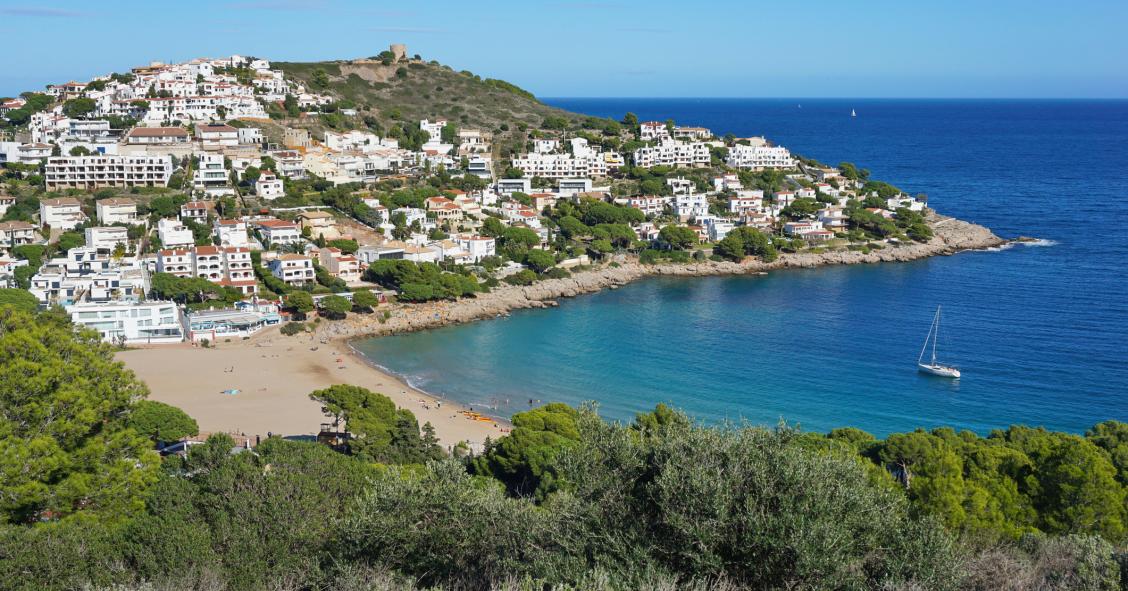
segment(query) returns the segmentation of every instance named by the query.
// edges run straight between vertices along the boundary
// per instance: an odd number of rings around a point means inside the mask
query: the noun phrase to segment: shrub
[[[281,326],[280,331],[282,335],[291,336],[301,333],[307,332],[308,328],[306,324],[302,322],[289,322]]]
[[[506,277],[504,281],[512,285],[516,285],[525,286],[533,284],[537,280],[537,276],[532,270],[524,269]]]

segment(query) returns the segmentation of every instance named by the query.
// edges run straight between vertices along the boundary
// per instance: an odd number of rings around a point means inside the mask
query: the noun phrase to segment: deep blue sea
[[[427,391],[505,415],[528,408],[530,400],[575,403],[595,399],[605,417],[622,420],[665,401],[704,421],[743,420],[771,425],[782,419],[811,431],[853,425],[878,434],[942,425],[982,432],[1016,423],[1080,432],[1104,419],[1128,420],[1128,145],[1128,101],[1030,101],[627,99],[550,99],[550,103],[573,111],[618,118],[630,110],[644,120],[674,118],[679,124],[708,126],[719,134],[764,135],[795,152],[829,163],[849,160],[911,193],[925,192],[938,211],[983,224],[1006,237],[1025,235],[1045,239],[1040,244],[905,263],[776,272],[764,277],[645,280],[620,289],[563,301],[557,309],[516,312],[509,318],[359,343],[366,355]],[[940,357],[961,367],[964,379],[952,381],[920,375],[914,366],[937,304],[945,308]]]

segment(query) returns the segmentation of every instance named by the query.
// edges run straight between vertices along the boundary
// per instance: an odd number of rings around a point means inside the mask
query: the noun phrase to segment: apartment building
[[[88,156],[48,157],[45,176],[46,190],[53,191],[69,189],[92,190],[103,188],[130,187],[163,187],[167,185],[173,169],[171,159],[166,156],[149,156],[92,155]]]
[[[85,302],[69,305],[65,308],[74,324],[95,330],[100,333],[103,341],[115,343],[138,344],[177,343],[185,339],[178,306],[174,302],[164,301],[112,301],[110,302]]]
[[[640,148],[634,152],[633,159],[636,166],[646,168],[657,166],[684,167],[695,167],[706,166],[711,162],[709,145],[699,142],[686,142],[670,139],[663,139],[657,145]]]
[[[771,168],[793,168],[795,163],[788,150],[783,147],[775,147],[764,145],[757,145],[753,146],[738,144],[730,147],[726,164],[733,167],[754,170],[761,170]]]
[[[224,156],[220,154],[200,154],[197,168],[193,173],[193,190],[211,197],[215,197],[234,194],[234,189],[228,185],[229,174],[225,166]]]
[[[512,166],[521,170],[526,178],[541,177],[551,179],[603,176],[607,174],[607,163],[602,157],[578,157],[567,154],[542,154],[533,152],[513,159]]]
[[[247,295],[255,295],[257,291],[257,281],[254,274],[250,251],[247,247],[219,247],[207,245],[184,249],[168,249],[158,252],[157,271],[181,277],[200,277],[222,286],[234,288]]]
[[[311,257],[297,254],[284,254],[271,261],[269,267],[272,274],[279,279],[291,285],[298,286],[315,281],[315,272]]]

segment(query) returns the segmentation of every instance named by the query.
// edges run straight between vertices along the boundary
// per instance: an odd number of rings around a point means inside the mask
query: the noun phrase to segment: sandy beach
[[[344,340],[321,342],[321,336],[302,335],[291,337],[281,335],[276,327],[262,331],[250,339],[221,342],[210,348],[194,347],[188,344],[137,348],[118,353],[116,357],[150,386],[150,399],[177,406],[195,418],[203,432],[228,432],[265,437],[270,433],[286,435],[316,435],[322,422],[326,421],[319,404],[307,398],[310,392],[335,384],[354,384],[388,396],[399,407],[412,410],[421,425],[430,421],[445,448],[465,440],[476,448],[488,437],[498,439],[510,426],[502,421],[486,422],[472,419],[458,411],[468,410],[456,403],[439,400],[368,364],[350,350]],[[223,393],[234,388],[238,394]]]

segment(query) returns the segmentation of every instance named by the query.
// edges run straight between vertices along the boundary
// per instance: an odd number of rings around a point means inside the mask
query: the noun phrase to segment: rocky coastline
[[[618,287],[643,278],[655,276],[677,276],[682,277],[755,274],[790,268],[813,268],[818,266],[903,262],[934,256],[950,255],[963,251],[999,247],[1009,242],[982,226],[934,214],[928,219],[935,235],[928,243],[914,243],[870,251],[839,251],[816,253],[785,253],[769,264],[751,257],[740,263],[710,261],[645,265],[632,258],[620,260],[616,266],[609,264],[578,272],[567,278],[543,280],[529,286],[501,286],[474,298],[418,304],[395,304],[389,309],[390,317],[381,322],[383,314],[351,315],[346,321],[323,323],[320,331],[326,338],[345,340],[405,333],[503,316],[516,309],[553,307],[557,304],[556,300]]]

